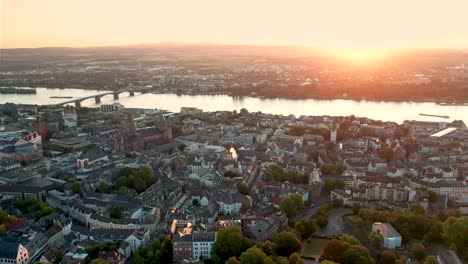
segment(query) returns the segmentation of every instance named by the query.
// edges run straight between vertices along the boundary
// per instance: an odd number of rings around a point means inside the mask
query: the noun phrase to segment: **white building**
[[[207,232],[205,233],[194,233],[192,234],[193,248],[192,250],[193,254],[193,259],[198,260],[202,258],[203,259],[207,259],[211,258],[211,254],[213,245],[216,241],[216,233],[214,232]]]
[[[372,225],[372,232],[378,232],[383,238],[383,244],[384,248],[391,249],[393,249],[401,247],[402,238],[401,236],[392,225],[388,223],[383,223],[377,222]]]
[[[124,110],[124,106],[123,105],[118,103],[113,103],[115,104],[102,104],[101,107],[101,111],[104,112],[111,112],[120,111]]]
[[[78,118],[75,110],[73,109],[65,109],[63,112],[63,116],[62,116],[64,124],[64,127],[68,127],[69,128],[73,127],[77,127],[78,122]]]

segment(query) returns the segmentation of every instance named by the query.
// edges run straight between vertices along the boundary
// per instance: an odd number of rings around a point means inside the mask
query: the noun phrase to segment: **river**
[[[405,120],[443,121],[462,120],[468,124],[468,106],[443,106],[429,102],[384,102],[345,100],[340,99],[332,100],[322,100],[306,99],[302,100],[284,99],[264,99],[248,97],[236,98],[225,95],[186,95],[164,94],[136,94],[131,98],[128,93],[121,93],[119,100],[114,100],[112,95],[108,95],[101,98],[101,104],[120,103],[128,108],[155,108],[179,112],[181,107],[188,106],[201,108],[206,111],[227,110],[231,111],[245,108],[252,112],[260,111],[266,113],[289,115],[293,114],[297,116],[304,115],[318,115],[345,116],[353,114],[360,117],[367,117],[378,120],[387,121],[393,121],[401,123]],[[37,88],[37,94],[30,95],[0,94],[0,105],[7,102],[27,104],[55,104],[71,99],[54,99],[49,96],[71,96],[75,98],[84,97],[106,92],[102,90],[64,89]],[[92,98],[82,102],[82,106],[95,107],[99,106]],[[451,118],[443,118],[420,116],[419,113],[442,115],[447,115]]]

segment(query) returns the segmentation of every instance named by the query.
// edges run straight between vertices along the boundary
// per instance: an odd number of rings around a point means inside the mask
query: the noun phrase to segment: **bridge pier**
[[[134,96],[135,95],[134,91],[130,91],[129,94],[130,96]]]
[[[114,100],[120,99],[119,98],[119,93],[115,93],[113,94]]]
[[[100,96],[96,96],[95,99],[96,104],[101,102],[101,97]]]
[[[81,101],[75,101],[75,107],[81,107]]]

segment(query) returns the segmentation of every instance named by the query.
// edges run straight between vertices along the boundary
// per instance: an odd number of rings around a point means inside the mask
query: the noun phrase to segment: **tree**
[[[375,249],[379,250],[382,246],[383,237],[378,233],[372,232],[371,232],[368,237],[369,242],[371,246]]]
[[[151,186],[155,181],[155,177],[153,169],[149,166],[142,166],[140,169],[140,173],[141,177],[147,186]]]
[[[321,214],[316,218],[316,222],[319,227],[322,228],[326,227],[328,224],[328,219],[327,215]]]
[[[327,260],[339,263],[341,263],[343,254],[345,249],[343,241],[336,239],[332,239],[326,243],[322,251],[320,258],[322,260]]]
[[[337,180],[331,179],[326,179],[325,182],[324,190],[328,192],[333,190],[335,189],[339,189],[343,190],[345,186],[344,181],[341,179],[335,179]]]
[[[428,194],[429,196],[428,198],[429,202],[433,203],[437,202],[437,194],[436,192],[432,190],[428,190]]]
[[[410,204],[408,211],[413,214],[417,214],[424,215],[426,214],[426,211],[423,206],[417,203],[414,203]]]
[[[305,264],[304,260],[301,258],[299,254],[295,252],[296,253],[291,254],[289,257],[289,264]]]
[[[246,108],[242,108],[240,111],[240,114],[243,115],[248,115],[249,113],[249,112]]]
[[[217,237],[216,241],[213,246],[213,252],[216,256],[215,259],[218,259],[220,263],[223,263],[231,257],[240,257],[241,253],[247,249],[252,245],[252,241],[249,240],[243,237],[240,227],[236,226],[224,228],[217,232]]]
[[[297,222],[295,226],[295,230],[301,237],[303,239],[309,238],[315,231],[315,221],[309,218],[304,218]]]
[[[357,245],[352,245],[346,249],[344,253],[343,252],[342,264],[373,264],[374,260],[370,254],[367,248],[359,244]]]
[[[147,189],[147,186],[145,182],[142,178],[137,176],[133,180],[133,188],[139,193],[140,193]]]
[[[106,260],[99,258],[93,260],[92,259],[91,264],[108,264],[110,263]]]
[[[415,243],[412,247],[412,254],[413,256],[416,260],[421,261],[425,259],[426,257],[426,249],[423,244],[419,243]]]
[[[249,189],[248,185],[244,182],[240,182],[237,186],[239,192],[244,195],[248,195],[249,193]]]
[[[102,181],[99,183],[98,190],[101,193],[108,193],[109,191],[109,186],[106,182]]]
[[[167,237],[163,238],[159,238],[154,242],[147,246],[139,249],[135,251],[133,259],[133,263],[137,264],[156,263],[173,263],[173,257],[172,253],[173,251],[172,244],[171,240]]]
[[[240,212],[241,214],[245,214],[251,207],[249,202],[245,202],[241,205]]]
[[[387,144],[383,143],[380,148],[378,154],[380,158],[384,159],[388,162],[389,162],[393,159],[394,155],[394,152]]]
[[[250,248],[246,251],[242,253],[239,259],[241,264],[263,264],[263,260],[265,259],[267,255],[260,249],[255,246],[251,248]]]
[[[460,253],[464,252],[466,249],[466,244],[468,244],[468,238],[467,234],[468,226],[468,216],[464,216],[458,218],[451,216],[442,224],[443,230],[443,236],[450,247],[454,249]]]
[[[340,175],[343,173],[344,169],[344,168],[343,164],[339,162],[334,162],[336,163],[330,163],[322,164],[320,167],[322,174],[327,175]]]
[[[262,263],[267,264],[275,264],[275,261],[269,256],[267,256],[264,260],[264,262]]]
[[[72,184],[72,189],[73,193],[77,194],[81,193],[81,186],[80,182],[74,182],[73,186]]]
[[[300,239],[292,232],[288,232],[284,231],[280,233],[273,239],[274,247],[274,249],[277,254],[277,255],[287,257],[291,255],[293,253],[299,251],[302,246],[302,243]]]
[[[226,264],[240,264],[241,262],[235,257],[231,257],[227,260]]]
[[[54,264],[62,263],[61,262],[61,261],[63,258],[63,252],[60,250],[55,250],[53,251],[54,255],[53,253],[54,257]]]
[[[441,222],[445,222],[450,216],[459,217],[461,217],[461,213],[459,209],[447,209],[447,210],[440,212],[437,216],[437,217]]]
[[[121,209],[120,206],[115,206],[111,209],[110,216],[112,218],[117,219],[121,219],[123,218],[123,214]]]
[[[293,193],[283,199],[280,203],[280,210],[285,213],[288,217],[289,218],[296,216],[298,212],[304,208],[304,204],[302,196],[299,194]]]
[[[429,229],[425,234],[423,238],[424,243],[438,243],[443,242],[443,236],[442,238],[443,230],[441,222],[434,220],[430,221],[432,222]]]
[[[394,251],[386,250],[382,252],[380,256],[379,264],[396,264],[396,255]]]
[[[438,262],[435,257],[431,256],[427,256],[425,260],[424,264],[438,264]]]

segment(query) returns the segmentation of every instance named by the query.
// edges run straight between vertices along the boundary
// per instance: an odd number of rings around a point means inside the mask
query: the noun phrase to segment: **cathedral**
[[[126,119],[122,123],[121,129],[116,135],[114,139],[115,144],[114,148],[117,152],[138,150],[142,150],[146,148],[149,143],[154,143],[160,140],[172,140],[172,135],[171,126],[167,123],[162,115],[157,117],[154,121],[153,126],[141,128],[137,128],[133,118],[133,114],[127,114]]]

